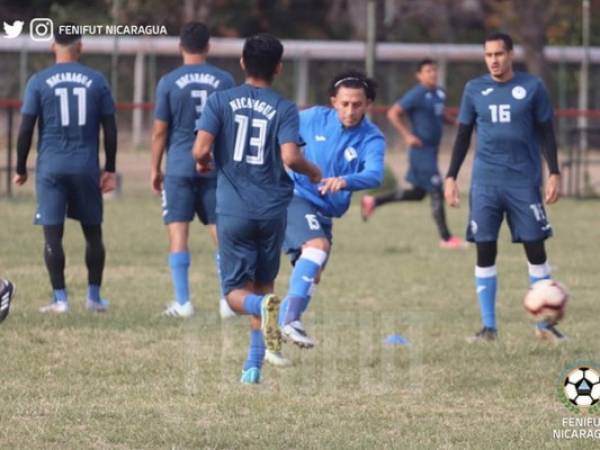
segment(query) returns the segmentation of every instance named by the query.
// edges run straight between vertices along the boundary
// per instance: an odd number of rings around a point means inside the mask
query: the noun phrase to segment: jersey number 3
[[[246,155],[245,162],[254,165],[260,165],[264,164],[264,151],[267,128],[267,120],[254,118],[251,122],[251,128],[256,128],[258,131],[258,136],[249,138],[249,147],[256,150],[251,154]],[[239,162],[243,161],[246,145],[250,119],[246,116],[237,114],[234,117],[237,127],[234,150],[233,160]]]
[[[489,106],[491,116],[491,120],[493,124],[498,122],[503,123],[511,123],[511,113],[509,104],[501,104],[497,105],[493,104]]]
[[[55,95],[59,97],[61,126],[65,127],[70,125],[70,116],[68,96],[68,88],[55,88]],[[79,126],[84,126],[86,123],[86,89],[82,87],[73,87],[73,93],[77,98],[78,117],[77,124]]]

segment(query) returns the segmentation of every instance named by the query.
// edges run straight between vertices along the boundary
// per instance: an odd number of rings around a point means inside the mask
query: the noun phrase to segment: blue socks
[[[67,302],[68,300],[68,295],[66,289],[55,289],[54,291],[53,289],[53,294],[54,302]]]
[[[189,252],[173,252],[175,253],[170,253],[168,262],[171,271],[173,287],[174,287],[175,300],[181,305],[187,303],[189,300],[189,294],[188,271],[191,259]]]
[[[101,301],[100,292],[100,286],[98,285],[90,285],[92,284],[88,285],[87,298],[95,302],[99,302]]]
[[[248,294],[244,299],[243,304],[244,310],[246,314],[257,316],[261,317],[261,308],[263,296],[255,294]]]
[[[528,263],[528,268],[530,286],[535,283],[544,279],[550,279],[550,268],[547,261],[542,264],[537,265],[535,264]],[[543,329],[549,327],[549,323],[545,321],[539,321],[536,325],[538,329]]]
[[[265,345],[262,334],[261,330],[251,330],[250,335],[250,344],[247,358],[243,366],[243,370],[247,370],[254,367],[261,369],[263,362],[265,354]]]
[[[547,261],[542,264],[537,265],[535,264],[528,263],[528,267],[529,279],[531,286],[535,283],[544,279],[551,279],[550,272],[550,268]]]
[[[282,304],[279,320],[281,325],[289,323],[300,319],[301,315],[308,305],[309,299],[312,293],[314,282],[327,258],[327,253],[319,249],[309,247],[303,250],[301,255],[294,267],[291,277],[287,295]]]
[[[475,271],[475,275],[476,289],[480,307],[481,320],[484,327],[496,329],[497,328],[496,323],[495,310],[497,283],[497,276],[496,265],[488,267],[480,267],[476,266]]]

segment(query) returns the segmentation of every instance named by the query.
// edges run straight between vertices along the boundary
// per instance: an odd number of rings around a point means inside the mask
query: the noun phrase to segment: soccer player
[[[464,248],[465,244],[460,238],[453,236],[449,230],[445,216],[442,183],[437,164],[439,146],[443,129],[443,123],[456,124],[456,120],[445,108],[446,93],[438,85],[438,72],[436,63],[427,57],[418,63],[416,73],[417,84],[412,88],[389,109],[387,115],[389,121],[400,134],[409,147],[409,168],[405,179],[414,186],[410,189],[400,189],[377,196],[364,195],[361,204],[361,214],[364,221],[374,213],[376,208],[391,202],[422,201],[428,192],[431,199],[432,214],[441,239],[439,244],[441,248],[454,249]],[[412,130],[405,122],[406,116],[410,119]]]
[[[0,323],[4,321],[8,316],[11,304],[12,301],[16,292],[15,286],[12,282],[8,280],[0,279]]]
[[[472,172],[469,223],[466,238],[477,245],[477,263],[475,269],[475,281],[483,328],[468,340],[472,342],[492,340],[497,337],[495,310],[497,283],[496,261],[498,232],[502,221],[506,215],[514,243],[522,243],[528,260],[530,283],[551,277],[544,242],[553,233],[544,209],[541,194],[542,175],[541,170],[540,143],[550,172],[545,189],[545,203],[552,204],[559,200],[560,184],[556,143],[553,126],[553,110],[546,90],[541,80],[528,74],[513,71],[513,41],[509,35],[495,32],[486,38],[484,44],[485,60],[489,73],[468,82],[465,87],[460,108],[459,127],[449,169],[445,181],[445,196],[448,203],[455,207],[459,205],[459,193],[456,178],[469,146],[473,128],[477,126],[477,146]],[[539,322],[536,329],[538,336],[560,342],[564,337],[552,323]]]
[[[382,133],[365,115],[376,96],[376,83],[358,71],[347,71],[337,75],[330,81],[329,92],[332,108],[319,106],[300,112],[300,134],[306,144],[304,155],[310,161],[318,165],[324,178],[319,186],[315,186],[306,176],[295,172],[291,173],[294,183],[294,195],[287,212],[287,225],[283,249],[290,257],[294,266],[289,282],[289,288],[281,308],[280,321],[283,338],[303,348],[311,348],[315,342],[306,332],[300,317],[308,306],[314,289],[331,251],[333,219],[343,216],[349,207],[353,191],[378,187],[383,182],[385,141]],[[288,365],[289,361],[280,353],[268,352],[267,360],[276,365]]]
[[[27,83],[22,109],[22,120],[17,143],[17,164],[14,182],[19,186],[24,184],[28,178],[26,165],[35,123],[39,119],[38,153],[36,171],[37,210],[34,223],[42,225],[45,240],[44,257],[53,290],[53,298],[50,304],[41,308],[41,312],[67,313],[69,306],[64,276],[65,258],[62,243],[65,215],[79,221],[86,241],[85,259],[88,272],[87,309],[99,312],[108,309],[108,303],[100,294],[105,257],[101,226],[103,215],[102,193],[112,191],[116,186],[115,170],[117,145],[117,133],[113,100],[106,80],[100,73],[79,63],[82,47],[80,35],[66,34],[58,27],[52,49],[55,55],[56,64],[33,75]],[[106,158],[104,171],[99,170],[99,126],[103,127]]]
[[[262,365],[266,348],[274,352],[280,351],[281,337],[277,322],[280,300],[273,293],[273,285],[279,269],[281,247],[285,231],[287,207],[292,197],[293,183],[286,171],[284,164],[293,170],[307,175],[313,184],[321,180],[319,168],[305,160],[297,146],[300,142],[297,107],[271,89],[273,79],[282,69],[283,46],[277,38],[267,34],[260,34],[247,39],[244,45],[241,63],[246,75],[245,84],[232,89],[215,92],[210,96],[199,120],[193,152],[200,171],[208,171],[211,160],[211,148],[214,142],[214,160],[217,172],[217,229],[219,246],[221,282],[228,303],[236,313],[250,315],[251,328],[249,353],[242,372],[241,383],[254,384],[260,382]]]
[[[201,175],[196,172],[196,165],[191,152],[195,136],[195,124],[205,105],[209,95],[218,90],[226,90],[236,85],[230,74],[206,62],[209,45],[209,31],[203,23],[191,22],[183,27],[180,37],[180,49],[183,59],[183,65],[163,76],[159,82],[156,93],[155,121],[153,126],[152,151],[152,170],[151,175],[152,187],[155,192],[163,195],[163,220],[167,227],[170,245],[168,262],[171,273],[175,299],[163,313],[168,316],[186,318],[195,312],[190,300],[188,274],[191,259],[188,247],[189,223],[197,216],[203,224],[207,225],[212,239],[216,245],[216,175],[214,171]],[[165,177],[162,172],[161,165],[163,154],[168,145]]]

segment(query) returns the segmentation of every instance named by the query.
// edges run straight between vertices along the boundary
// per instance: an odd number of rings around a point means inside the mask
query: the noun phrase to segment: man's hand
[[[207,173],[213,170],[213,166],[212,161],[209,160],[208,162],[197,162],[196,165],[196,169],[198,173],[203,174]]]
[[[115,190],[117,185],[117,178],[116,173],[112,172],[108,172],[104,171],[101,175],[100,180],[100,186],[102,193],[106,193],[111,192]]]
[[[322,179],[322,184],[319,188],[321,195],[325,195],[329,192],[334,193],[338,192],[346,187],[347,187],[347,181],[342,177],[333,177],[329,178]]]
[[[455,179],[451,177],[447,177],[444,182],[444,193],[445,199],[448,205],[452,207],[459,207],[460,205],[459,193],[458,186]]]
[[[319,167],[313,164],[313,171],[309,177],[311,183],[317,184],[317,183],[321,182],[322,178],[322,176],[321,171]]]
[[[153,191],[157,194],[161,194],[163,186],[163,183],[164,175],[160,169],[158,170],[153,170],[151,173],[151,182]]]
[[[560,196],[561,179],[559,174],[551,174],[548,178],[546,183],[545,190],[545,202],[548,204],[552,204],[558,201]]]
[[[23,186],[26,182],[28,178],[28,175],[26,174],[21,174],[23,175],[17,174],[15,174],[13,178],[13,183],[17,185],[18,186]]]
[[[413,147],[422,147],[423,145],[422,141],[415,135],[411,133],[412,134],[408,134],[405,138],[406,143],[410,146]]]

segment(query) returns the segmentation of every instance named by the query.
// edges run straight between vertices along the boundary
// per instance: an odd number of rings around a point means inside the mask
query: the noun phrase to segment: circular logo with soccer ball
[[[512,95],[515,99],[520,100],[526,97],[527,91],[521,86],[515,86],[512,90]]]
[[[597,404],[600,399],[600,371],[596,368],[582,366],[571,370],[567,375],[564,381],[564,393],[567,399],[574,405],[578,407],[589,407]]]

